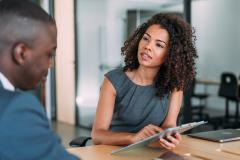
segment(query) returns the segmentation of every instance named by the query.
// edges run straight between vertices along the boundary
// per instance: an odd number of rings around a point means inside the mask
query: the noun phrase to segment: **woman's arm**
[[[175,89],[171,94],[170,96],[169,109],[166,117],[161,127],[164,129],[171,127],[175,127],[176,125],[178,115],[182,104],[183,96],[183,91],[178,91]]]
[[[105,77],[101,88],[100,95],[97,108],[96,115],[91,134],[93,141],[94,144],[108,144],[121,145],[130,144],[132,135],[131,133],[117,133],[109,131],[110,124],[111,124],[114,107],[116,95],[116,91],[111,82]]]
[[[170,98],[169,107],[168,113],[161,127],[164,129],[171,127],[175,127],[176,125],[178,115],[181,107],[183,96],[183,91],[178,91],[175,89],[171,94]],[[162,147],[169,149],[175,148],[177,144],[181,141],[181,137],[179,133],[176,134],[172,136],[169,136],[165,138],[161,138],[159,141]]]
[[[111,83],[106,77],[101,88],[99,100],[97,108],[95,120],[93,125],[92,134],[91,134],[93,141],[94,144],[98,144],[119,145],[127,145],[135,142],[148,137],[157,133],[162,130],[160,127],[150,124],[146,126],[141,130],[137,133],[117,132],[108,131],[111,123],[114,107],[116,95],[116,91],[112,84]]]

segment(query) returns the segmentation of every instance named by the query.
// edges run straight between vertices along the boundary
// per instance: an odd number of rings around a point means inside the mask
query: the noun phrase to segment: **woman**
[[[194,44],[195,37],[190,26],[180,17],[174,14],[168,13],[163,14],[161,13],[155,15],[149,20],[141,25],[129,38],[124,44],[122,48],[122,54],[125,58],[125,65],[123,69],[115,69],[105,74],[105,78],[102,86],[92,133],[93,142],[96,144],[121,145],[127,145],[148,137],[170,127],[175,127],[182,102],[183,96],[183,92],[191,83],[196,74],[195,67],[195,60],[197,56]],[[176,134],[165,138],[161,138],[159,141],[162,146],[168,149],[172,149],[180,142],[181,138],[180,134]]]

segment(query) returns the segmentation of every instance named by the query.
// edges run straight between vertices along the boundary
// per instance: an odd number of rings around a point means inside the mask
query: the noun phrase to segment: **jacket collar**
[[[15,91],[15,88],[7,78],[0,72],[0,87],[10,91]]]
[[[0,87],[2,90],[3,86],[1,80],[0,83]]]

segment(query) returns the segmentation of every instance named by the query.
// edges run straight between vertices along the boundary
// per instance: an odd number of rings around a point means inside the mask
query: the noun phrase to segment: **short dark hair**
[[[0,0],[0,19],[4,16],[8,16],[12,15],[24,18],[27,18],[47,23],[55,23],[54,19],[39,6],[27,0]],[[4,23],[6,22],[0,21],[0,23]]]
[[[24,42],[28,44],[28,45],[32,45],[34,41],[37,37],[36,36],[37,33],[36,29],[38,30],[40,26],[45,25],[56,25],[54,19],[47,13],[38,5],[30,1],[26,0],[0,0],[0,55],[4,48],[9,46],[5,44],[9,44],[15,42]],[[22,31],[24,30],[25,32]]]
[[[157,94],[160,98],[169,93],[175,89],[180,90],[186,90],[191,84],[196,74],[195,59],[198,57],[196,52],[195,43],[196,38],[194,32],[192,28],[185,20],[175,13],[158,13],[152,17],[145,23],[139,26],[131,36],[125,41],[124,45],[121,50],[121,54],[125,57],[125,62],[124,71],[129,70],[137,69],[139,66],[137,55],[139,42],[148,28],[153,25],[159,25],[163,28],[167,30],[169,34],[169,48],[167,57],[165,61],[161,67],[155,79],[155,86],[157,89]]]

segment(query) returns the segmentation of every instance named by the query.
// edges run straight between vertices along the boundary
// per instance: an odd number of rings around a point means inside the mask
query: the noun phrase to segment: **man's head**
[[[26,0],[0,0],[0,66],[0,70],[10,81],[15,87],[26,90],[35,88],[39,82],[47,75],[48,68],[52,66],[53,60],[54,52],[56,48],[56,26],[54,20],[42,9],[38,6]]]

